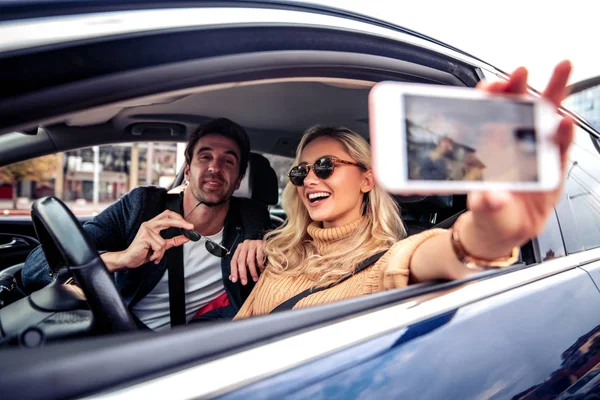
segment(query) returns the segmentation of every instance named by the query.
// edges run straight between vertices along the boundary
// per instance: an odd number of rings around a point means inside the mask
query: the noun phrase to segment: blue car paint
[[[292,390],[287,386],[279,387],[278,383],[268,383],[266,388],[258,388],[251,396],[256,399],[278,398],[292,391],[300,389],[312,384],[316,384],[320,381],[334,375],[339,371],[354,367],[360,363],[365,362],[385,354],[389,349],[394,348],[414,338],[430,332],[451,320],[456,312],[452,311],[407,328],[380,337],[376,340],[372,340],[354,347],[352,351],[338,353],[330,357],[325,358],[319,361],[319,367],[314,376],[305,376],[303,368],[298,368],[289,372],[290,376],[285,374],[278,376],[286,382],[298,382],[297,388]],[[247,395],[241,391],[225,397],[231,399],[245,399]]]
[[[510,398],[553,398],[571,386],[571,381],[556,381],[553,377],[559,375],[569,376],[577,371],[565,371],[565,364],[571,357],[567,350],[584,343],[600,329],[600,293],[585,271],[577,268],[466,306],[436,319],[424,321],[409,328],[388,334],[227,394],[221,397],[228,399],[254,398],[261,399],[289,398],[294,399],[371,398],[442,399]],[[589,354],[592,364],[599,354]]]
[[[600,262],[593,262],[595,263],[591,263],[581,266],[581,268],[587,272],[593,281],[596,285],[596,287],[600,289]]]

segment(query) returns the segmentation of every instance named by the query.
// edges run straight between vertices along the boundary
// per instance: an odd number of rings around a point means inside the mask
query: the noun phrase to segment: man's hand
[[[159,263],[167,250],[173,247],[182,245],[190,240],[181,235],[176,236],[170,239],[163,239],[160,234],[161,231],[172,227],[186,229],[190,230],[194,228],[193,224],[185,221],[182,216],[170,210],[166,210],[152,219],[141,224],[140,228],[133,241],[127,249],[121,252],[105,253],[101,256],[109,271],[113,272],[124,269],[131,268],[136,268],[146,263],[150,262]]]
[[[266,261],[263,250],[266,242],[262,240],[246,240],[239,245],[238,245],[231,261],[231,274],[229,278],[234,283],[240,280],[242,285],[246,285],[248,281],[248,270],[254,282],[258,281],[258,271],[263,271],[265,267]]]

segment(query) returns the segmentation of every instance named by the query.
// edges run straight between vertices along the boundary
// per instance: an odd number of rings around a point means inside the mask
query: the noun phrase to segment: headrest
[[[237,197],[245,197],[260,201],[267,205],[273,205],[277,204],[279,199],[278,184],[278,178],[268,159],[261,155],[256,153],[250,153],[248,169],[240,185],[239,189],[235,191],[233,195]]]

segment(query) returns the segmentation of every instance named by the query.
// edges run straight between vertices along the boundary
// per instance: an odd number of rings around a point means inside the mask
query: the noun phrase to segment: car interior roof
[[[217,117],[227,117],[245,127],[250,137],[253,151],[284,156],[293,157],[302,134],[308,127],[317,124],[344,126],[354,130],[368,139],[368,93],[374,82],[343,78],[290,77],[285,78],[217,84],[158,94],[94,108],[44,121],[36,132],[11,132],[0,135],[0,157],[2,165],[23,159],[45,154],[102,144],[159,141],[174,141],[185,142],[190,133],[207,120]],[[158,124],[180,128],[181,135],[169,134],[168,130],[147,129],[142,135],[133,135],[130,128],[134,124]],[[455,78],[449,74],[446,84],[456,84]]]
[[[364,136],[368,136],[368,121],[367,98],[371,84],[332,84],[320,82],[278,82],[252,85],[242,85],[163,99],[161,103],[117,108],[116,113],[110,120],[116,130],[127,134],[128,127],[135,123],[157,122],[183,124],[188,135],[200,124],[211,118],[226,117],[247,128],[254,151],[289,156],[294,156],[296,146],[304,130],[311,125],[322,123],[347,126]],[[68,119],[65,124],[77,126],[108,122],[88,119],[97,116],[89,113]],[[105,119],[101,112],[98,116]]]

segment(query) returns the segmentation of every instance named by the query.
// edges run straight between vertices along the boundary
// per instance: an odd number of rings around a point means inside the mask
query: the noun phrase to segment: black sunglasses
[[[228,255],[231,251],[221,245],[210,239],[206,237],[203,238],[207,241],[205,243],[205,247],[208,252],[216,257],[223,258]],[[191,241],[196,242],[202,239],[202,235],[194,230],[187,230],[180,228],[180,231],[182,235]],[[239,235],[239,228],[237,234],[234,240],[233,245],[237,242]]]
[[[289,172],[288,176],[292,184],[296,186],[302,186],[311,169],[311,167],[318,179],[327,179],[332,175],[336,165],[353,165],[366,170],[365,166],[359,163],[342,160],[336,157],[330,156],[323,156],[318,159],[312,164],[301,164],[292,168]]]

